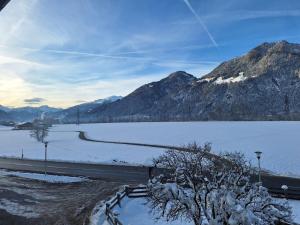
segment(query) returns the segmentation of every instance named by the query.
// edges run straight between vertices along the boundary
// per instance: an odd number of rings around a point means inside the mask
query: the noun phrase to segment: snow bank
[[[146,201],[145,198],[128,198],[126,197],[122,200],[120,208],[117,204],[114,210],[114,211],[118,212],[119,216],[118,217],[120,221],[124,224],[129,224],[150,225],[190,225],[193,224],[186,221],[184,221],[178,220],[173,222],[169,222],[164,220],[158,220],[156,221],[154,216],[151,214],[147,205],[145,205]]]
[[[52,183],[69,183],[82,182],[87,180],[86,178],[78,177],[62,176],[56,175],[52,175],[46,174],[48,175],[38,173],[34,173],[20,172],[12,171],[0,170],[0,176],[15,176],[25,178],[42,181]]]
[[[29,204],[25,206],[14,201],[11,201],[5,198],[1,198],[0,201],[0,209],[2,209],[13,215],[26,217],[27,218],[35,218],[39,217],[39,213],[34,212],[34,210]]]

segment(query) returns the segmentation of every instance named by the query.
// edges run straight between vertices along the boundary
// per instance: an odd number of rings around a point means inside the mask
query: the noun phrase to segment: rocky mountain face
[[[295,120],[300,120],[300,45],[281,41],[282,42],[265,43],[253,49],[245,55],[225,62],[220,65],[210,73],[199,79],[182,71],[178,71],[159,81],[144,85],[122,99],[116,102],[100,106],[90,111],[84,116],[91,121],[153,121],[176,120]]]
[[[300,45],[283,41],[274,43],[265,43],[255,48],[245,55],[223,63],[209,74],[199,80],[188,93],[191,96],[197,97],[202,99],[189,101],[188,105],[195,101],[197,106],[193,108],[192,114],[202,119],[229,120],[261,120],[272,119],[276,120],[283,119],[291,120],[300,118]]]
[[[157,82],[153,82],[142,86],[130,94],[118,101],[108,104],[100,106],[92,110],[85,115],[89,120],[94,121],[112,122],[115,121],[131,121],[164,120],[168,120],[169,115],[166,111],[174,105],[181,104],[181,100],[177,93],[181,90],[189,89],[197,79],[192,75],[182,71],[178,71],[169,75],[169,76]]]

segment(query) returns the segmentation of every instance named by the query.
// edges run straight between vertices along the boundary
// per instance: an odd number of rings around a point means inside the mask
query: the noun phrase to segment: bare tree
[[[30,133],[30,136],[34,138],[39,142],[40,142],[44,143],[45,139],[48,135],[49,129],[51,127],[51,123],[47,120],[37,120],[37,119],[33,121],[33,124],[32,129]]]
[[[189,152],[182,152],[170,150],[156,160],[155,161],[156,166],[168,169],[167,175],[160,175],[149,181],[150,196],[148,202],[153,212],[160,218],[164,218],[168,220],[175,220],[179,218],[187,219],[191,221],[196,225],[270,225],[275,224],[279,221],[291,221],[291,209],[287,202],[277,201],[270,196],[267,189],[256,183],[250,183],[250,177],[251,167],[242,154],[238,153],[226,154],[215,156],[211,153],[211,148],[208,144],[201,147],[194,144],[188,146]]]

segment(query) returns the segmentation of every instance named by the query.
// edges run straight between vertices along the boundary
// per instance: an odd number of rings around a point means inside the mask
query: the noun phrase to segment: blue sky
[[[81,102],[94,100],[112,95],[125,95],[145,83],[158,80],[177,70],[184,70],[198,77],[208,73],[221,62],[245,53],[250,49],[263,42],[286,40],[300,43],[300,1],[252,0],[146,0],[12,0],[0,14],[0,105],[21,106],[32,104],[36,106],[47,104],[52,106],[67,107]]]

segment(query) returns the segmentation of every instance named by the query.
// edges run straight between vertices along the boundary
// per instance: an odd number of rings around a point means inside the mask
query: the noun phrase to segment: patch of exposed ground
[[[90,214],[97,202],[107,199],[110,195],[114,194],[120,186],[124,184],[119,182],[112,182],[97,180],[89,180],[84,182],[63,184],[49,183],[17,177],[9,176],[0,176],[0,224],[3,225],[59,225],[78,225],[87,224],[89,219]]]

